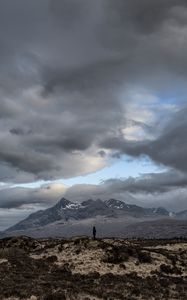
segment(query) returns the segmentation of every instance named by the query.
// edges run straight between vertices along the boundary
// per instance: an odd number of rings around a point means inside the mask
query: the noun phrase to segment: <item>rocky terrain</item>
[[[148,239],[150,240],[133,239],[108,238],[93,240],[88,237],[76,237],[68,239],[35,239],[24,236],[0,239],[0,299],[12,299],[47,300],[75,300],[96,300],[107,299],[105,300],[124,299],[132,300],[139,299],[171,299],[187,299],[187,240],[182,239],[164,240]]]

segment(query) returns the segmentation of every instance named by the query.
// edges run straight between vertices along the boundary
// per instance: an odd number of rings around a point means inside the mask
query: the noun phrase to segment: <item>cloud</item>
[[[111,156],[120,159],[120,151],[134,156],[147,155],[157,162],[186,172],[185,151],[186,123],[181,121],[184,116],[179,112],[166,127],[169,113],[164,108],[164,117],[161,111],[167,101],[159,95],[176,94],[182,97],[186,91],[186,19],[187,9],[185,0],[148,1],[128,0],[129,1],[97,0],[93,2],[84,0],[42,0],[38,1],[20,0],[0,2],[0,62],[1,66],[0,83],[0,144],[0,180],[4,182],[27,182],[41,179],[50,180],[88,174],[102,168],[108,164]],[[154,108],[160,105],[160,111]],[[159,124],[159,133],[155,128]]]
[[[161,206],[165,207],[170,211],[175,211],[186,210],[187,176],[186,174],[174,170],[157,173],[143,174],[136,178],[118,179],[113,179],[107,180],[100,184],[77,184],[70,187],[58,182],[43,184],[38,187],[23,188],[17,186],[13,188],[9,187],[1,187],[0,196],[0,213],[1,219],[0,226],[1,230],[6,228],[14,224],[37,210],[45,209],[53,205],[63,197],[75,202],[81,202],[90,198],[106,200],[112,198],[118,199],[127,202],[125,203],[136,204],[145,207],[157,207]]]
[[[66,190],[67,188],[68,187],[63,184],[59,183],[51,183],[47,184],[43,184],[38,188],[29,187],[31,188],[21,187],[3,187],[0,192],[0,209],[35,209],[39,207],[41,208],[45,208],[54,204],[58,201]]]
[[[160,173],[143,174],[136,178],[130,177],[126,179],[110,179],[105,181],[100,184],[76,184],[70,187],[65,185],[62,183],[55,182],[42,185],[38,187],[21,187],[17,186],[13,187],[2,186],[0,196],[0,209],[15,209],[32,206],[33,210],[35,206],[46,207],[53,205],[56,202],[63,196],[72,201],[81,202],[90,198],[96,199],[100,198],[104,200],[112,197],[114,198],[121,199],[127,202],[134,203],[132,202],[138,203],[139,199],[141,199],[140,203],[145,206],[145,205],[150,206],[149,199],[157,198],[162,196],[163,206],[165,202],[165,195],[168,193],[177,193],[175,192],[187,188],[187,178],[186,174],[172,170]],[[176,203],[176,208],[180,204]]]
[[[107,180],[102,183],[98,185],[86,184],[81,184],[75,185],[69,188],[65,191],[64,196],[72,200],[80,202],[89,198],[106,200],[110,198],[120,199],[128,203],[140,205],[149,207],[154,206],[164,206],[171,210],[186,210],[186,198],[185,193],[187,189],[187,175],[181,172],[177,172],[173,170],[171,171],[166,171],[161,173],[157,173],[143,174],[138,177],[134,178],[130,177],[126,179],[113,179]],[[178,200],[176,203],[176,196]]]
[[[106,148],[118,150],[122,152],[127,153],[132,156],[146,155],[156,162],[183,172],[187,173],[187,164],[185,156],[187,149],[187,138],[186,140],[187,132],[187,122],[185,116],[187,112],[187,108],[185,105],[180,111],[176,112],[167,124],[163,129],[160,134],[156,139],[152,140],[134,141],[130,141],[126,139],[122,136],[114,137],[110,137],[101,143],[101,146]]]

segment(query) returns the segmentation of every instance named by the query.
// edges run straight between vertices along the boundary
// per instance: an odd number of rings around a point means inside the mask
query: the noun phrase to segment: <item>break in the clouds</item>
[[[146,156],[157,164],[168,168],[166,186],[177,187],[170,175],[183,178],[177,186],[180,190],[186,183],[187,162],[186,157],[187,144],[186,97],[187,62],[186,58],[187,36],[187,3],[183,0],[97,0],[93,1],[83,0],[0,0],[0,63],[1,67],[0,78],[0,181],[6,183],[14,183],[33,182],[37,180],[53,180],[83,175],[99,170],[124,154],[134,157]],[[130,184],[134,191],[139,190],[150,194],[154,192],[168,192],[163,184],[158,182],[157,175],[152,174],[150,180],[144,176]],[[1,197],[2,208],[10,205]],[[113,183],[110,190],[110,195],[114,193],[115,188]],[[125,180],[124,187],[129,191],[129,186]],[[32,197],[22,202],[30,203]],[[11,201],[17,201],[15,196]]]
[[[116,136],[112,136],[102,141],[102,146],[111,149],[115,149],[123,153],[127,153],[132,156],[147,155],[156,162],[175,169],[180,171],[187,172],[187,162],[186,158],[187,148],[187,121],[186,117],[187,111],[187,106],[183,106],[182,109],[175,113],[171,119],[164,128],[158,135],[154,140],[145,139],[140,141],[130,141],[126,139],[122,135]]]

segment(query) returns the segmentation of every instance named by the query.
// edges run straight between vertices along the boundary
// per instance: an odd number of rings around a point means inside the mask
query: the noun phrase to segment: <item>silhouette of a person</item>
[[[96,237],[96,228],[97,227],[93,226],[93,238],[95,241]]]

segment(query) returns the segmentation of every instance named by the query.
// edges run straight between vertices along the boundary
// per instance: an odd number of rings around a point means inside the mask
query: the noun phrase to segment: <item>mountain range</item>
[[[112,199],[105,201],[99,199],[95,200],[90,199],[82,202],[83,203],[75,203],[63,198],[55,205],[45,210],[41,210],[34,213],[30,215],[25,219],[17,224],[9,228],[7,232],[11,231],[20,230],[25,230],[38,227],[42,227],[57,221],[62,221],[66,222],[69,220],[80,220],[97,217],[98,216],[105,216],[109,218],[115,218],[123,216],[131,216],[137,218],[150,217],[154,218],[164,216],[164,217],[169,216],[169,212],[165,209],[161,207],[157,208],[143,208],[139,206],[127,204],[123,202],[118,200]]]
[[[4,235],[26,234],[33,236],[54,236],[63,235],[65,236],[77,234],[89,234],[90,227],[94,224],[103,229],[102,235],[121,235],[125,234],[125,228],[128,229],[128,235],[132,231],[128,225],[137,224],[138,232],[142,231],[140,225],[141,221],[145,230],[146,227],[145,222],[154,221],[160,225],[161,220],[164,220],[164,225],[166,221],[172,220],[174,225],[175,220],[177,222],[181,220],[187,220],[187,211],[183,211],[178,213],[174,213],[170,212],[163,207],[151,208],[146,208],[132,204],[128,204],[122,201],[114,199],[103,201],[99,199],[95,200],[90,199],[82,202],[83,203],[75,203],[64,198],[63,198],[53,206],[47,209],[38,211],[29,215],[27,218],[7,229],[4,233]],[[135,232],[134,227],[133,228],[133,232]]]

